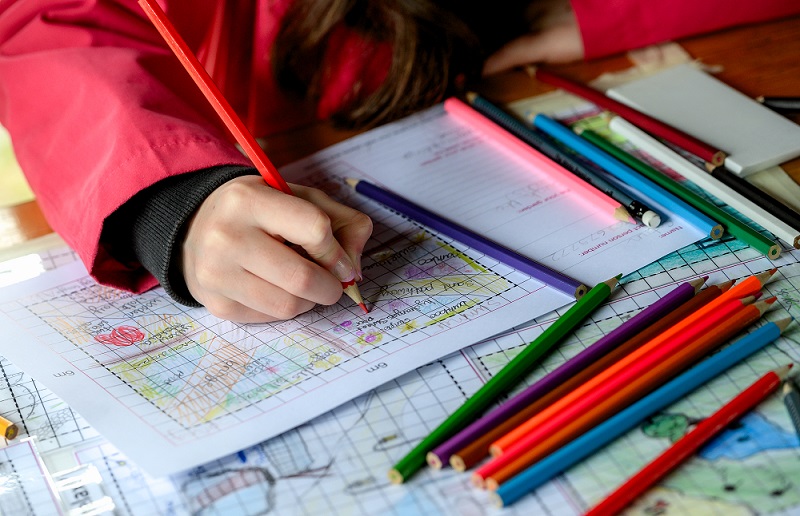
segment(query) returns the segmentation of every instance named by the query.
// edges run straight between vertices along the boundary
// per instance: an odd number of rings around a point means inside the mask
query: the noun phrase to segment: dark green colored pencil
[[[781,249],[778,244],[733,215],[720,208],[664,174],[613,144],[595,132],[587,129],[577,132],[581,136],[678,197],[723,225],[726,231],[771,259],[775,259],[780,255]]]
[[[393,467],[389,472],[390,482],[398,484],[404,482],[426,464],[426,455],[432,450],[479,417],[487,409],[502,395],[514,388],[533,368],[540,357],[570,332],[593,311],[608,298],[619,280],[620,275],[595,286],[572,306],[505,366]]]

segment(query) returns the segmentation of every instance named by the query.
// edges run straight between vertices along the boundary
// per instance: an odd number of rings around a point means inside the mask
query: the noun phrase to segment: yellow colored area
[[[0,208],[12,206],[30,201],[34,199],[34,195],[29,186],[16,160],[12,147],[10,137],[6,130],[0,126]]]

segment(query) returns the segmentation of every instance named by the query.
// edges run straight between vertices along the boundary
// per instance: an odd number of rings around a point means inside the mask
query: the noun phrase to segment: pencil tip
[[[722,283],[718,285],[717,285],[723,293],[727,291],[732,287],[735,282],[735,280],[729,280],[727,281]]]
[[[779,328],[780,332],[783,332],[793,319],[790,317],[786,318],[780,320],[774,321],[772,322]]]
[[[478,96],[476,92],[471,91],[466,93],[465,97],[466,99],[470,104],[474,102],[477,97]]]
[[[360,180],[353,178],[345,178],[345,183],[354,188],[355,188],[360,181]]]
[[[774,370],[774,373],[779,376],[780,380],[785,380],[789,373],[793,366],[792,362],[789,364],[785,365]]]
[[[368,314],[369,312],[368,308],[366,307],[365,303],[362,302],[357,305],[363,310],[364,314]]]

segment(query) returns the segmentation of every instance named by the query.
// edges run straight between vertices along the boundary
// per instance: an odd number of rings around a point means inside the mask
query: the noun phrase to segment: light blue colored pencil
[[[706,233],[713,239],[719,239],[723,234],[724,230],[723,226],[673,194],[654,183],[603,150],[579,136],[567,127],[543,114],[537,114],[533,122],[534,126],[596,164],[628,186],[658,202],[666,209],[678,215],[689,223]]]
[[[650,415],[664,408],[776,339],[791,321],[791,317],[774,322],[769,322],[708,358],[638,401],[518,474],[501,485],[493,495],[498,506],[508,506],[626,432]]]

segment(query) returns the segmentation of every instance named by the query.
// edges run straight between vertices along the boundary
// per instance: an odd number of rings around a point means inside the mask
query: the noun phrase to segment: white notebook
[[[689,64],[682,64],[653,75],[615,87],[607,91],[608,96],[635,108],[718,148],[728,154],[724,166],[741,177],[790,160],[800,155],[800,126],[767,108],[719,80]]]

